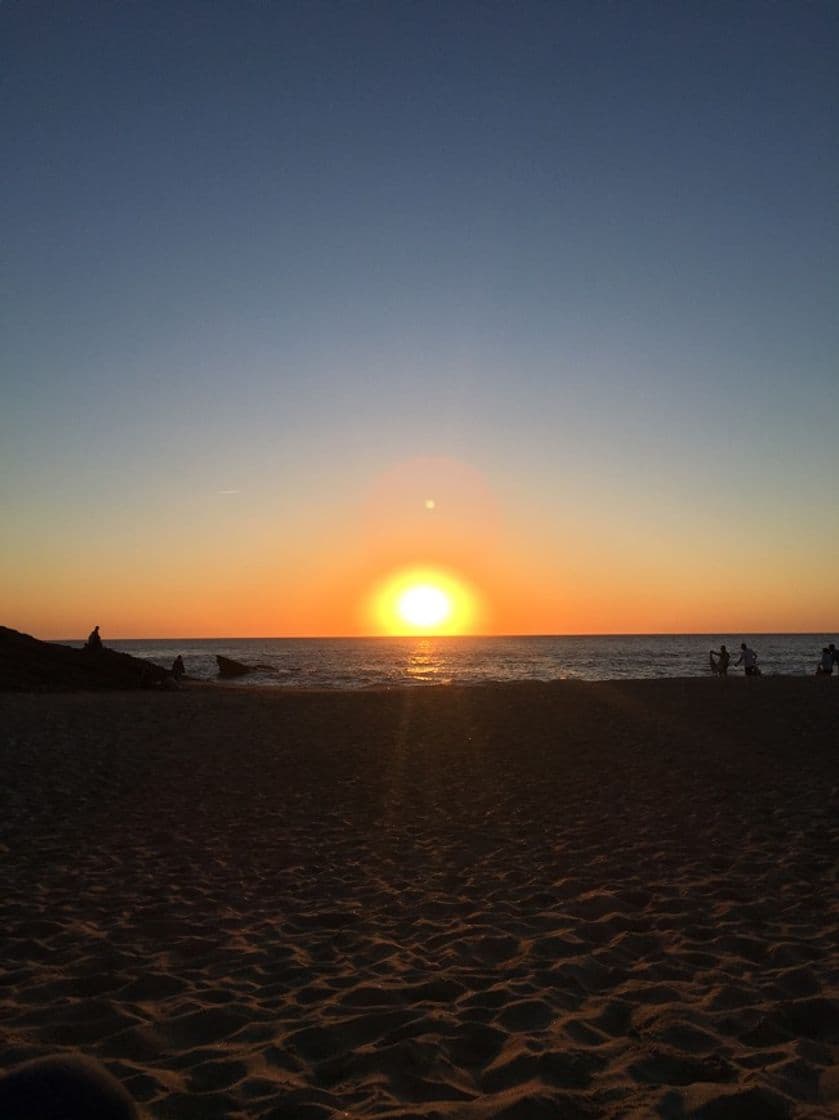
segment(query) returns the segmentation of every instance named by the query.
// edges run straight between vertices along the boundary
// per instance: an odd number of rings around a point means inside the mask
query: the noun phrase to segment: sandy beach
[[[205,687],[171,693],[0,695],[2,782],[0,797],[0,1066],[70,1049],[100,1059],[154,1119],[374,1117],[539,1120],[557,1117],[825,1118],[839,1113],[839,685],[835,679],[739,679],[545,684],[354,693],[280,693]]]

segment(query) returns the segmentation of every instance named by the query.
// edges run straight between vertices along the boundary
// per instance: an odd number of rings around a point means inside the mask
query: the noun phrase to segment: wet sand
[[[335,694],[277,693],[205,688],[169,694],[0,695],[0,1066],[66,1049],[96,1057],[122,1081],[150,1117],[191,1119],[375,1117],[534,1120],[558,1117],[824,1118],[839,1113],[839,681],[763,678],[590,684],[565,683]]]

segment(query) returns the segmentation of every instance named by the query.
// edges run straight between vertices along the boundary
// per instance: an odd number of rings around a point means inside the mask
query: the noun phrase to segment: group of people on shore
[[[743,641],[740,646],[740,655],[733,667],[743,664],[746,677],[761,675],[757,655],[754,650]],[[720,676],[727,676],[728,670],[731,663],[731,656],[725,644],[721,644],[719,651],[713,650],[709,651],[710,665],[712,671]]]
[[[815,670],[815,676],[828,676],[832,675],[834,665],[839,666],[839,652],[833,642],[823,648],[821,656]],[[757,655],[754,650],[743,641],[740,646],[740,655],[733,667],[743,664],[745,676],[761,676]],[[727,676],[728,669],[731,663],[731,657],[725,644],[721,644],[719,650],[709,650],[710,665],[711,671],[720,676]]]

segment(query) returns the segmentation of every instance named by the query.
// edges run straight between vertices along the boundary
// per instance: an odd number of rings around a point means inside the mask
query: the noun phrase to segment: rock
[[[0,627],[0,691],[61,691],[146,688],[161,687],[169,677],[168,671],[148,661],[105,648],[96,652],[44,641],[8,628]]]
[[[231,678],[241,676],[255,671],[255,668],[244,664],[233,659],[227,658],[221,655],[216,655],[219,676]]]

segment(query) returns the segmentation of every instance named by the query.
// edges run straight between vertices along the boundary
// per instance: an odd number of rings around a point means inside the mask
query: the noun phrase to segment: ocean
[[[596,680],[709,676],[708,651],[725,642],[735,662],[742,639],[756,650],[763,675],[811,675],[824,644],[839,640],[836,635],[811,634],[705,635],[660,635],[478,637],[178,639],[104,640],[107,646],[170,667],[176,654],[182,654],[188,675],[204,680],[217,677],[216,654],[264,667],[239,680],[248,685],[318,689],[358,689],[371,687],[559,679]]]

